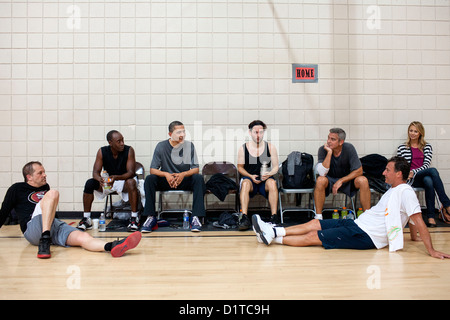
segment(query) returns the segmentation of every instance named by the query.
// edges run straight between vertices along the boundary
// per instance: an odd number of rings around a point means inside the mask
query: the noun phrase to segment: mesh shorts
[[[319,238],[322,242],[323,247],[326,249],[360,249],[358,250],[372,249],[376,248],[368,234],[363,231],[352,219],[328,219],[326,220],[320,220],[322,230],[317,231]]]
[[[50,233],[52,241],[52,244],[67,247],[66,243],[68,237],[70,233],[77,230],[75,227],[70,226],[64,222],[60,220],[55,218],[51,227]],[[38,246],[42,233],[42,215],[38,214],[33,217],[27,224],[27,228],[24,234],[24,236],[30,244]],[[37,204],[36,207],[40,206],[39,207],[34,210],[39,210],[41,205]]]

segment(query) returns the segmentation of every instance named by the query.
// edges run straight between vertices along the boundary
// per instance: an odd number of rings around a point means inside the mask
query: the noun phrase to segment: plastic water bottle
[[[186,210],[185,209],[183,216],[183,229],[189,229],[189,212]]]
[[[332,215],[332,219],[339,219],[340,216],[338,210],[334,210],[333,214]]]
[[[101,174],[101,176],[103,180],[104,184],[103,182],[103,189],[111,189],[111,186],[107,184],[109,183],[107,182],[111,182],[110,181],[109,175],[106,170],[103,170]]]
[[[342,211],[341,212],[341,217],[342,219],[346,219],[348,214],[348,212],[346,208],[347,207],[343,207]]]
[[[102,212],[100,216],[99,223],[99,231],[103,232],[106,231],[106,225],[105,214]]]

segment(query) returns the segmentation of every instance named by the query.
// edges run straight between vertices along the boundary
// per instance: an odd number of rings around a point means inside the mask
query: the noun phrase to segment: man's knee
[[[360,176],[356,178],[355,177],[354,183],[356,188],[365,190],[364,189],[368,190],[369,189],[369,185],[368,180],[365,176]]]
[[[328,185],[329,182],[327,178],[322,176],[318,176],[320,177],[317,177],[315,187],[316,190],[325,190],[325,189]]]
[[[252,184],[251,180],[247,179],[243,179],[243,181],[241,183],[241,188],[240,192],[248,193],[250,192],[252,188]]]
[[[126,190],[130,191],[137,190],[137,184],[135,179],[134,178],[130,178],[130,179],[125,180],[125,184]]]
[[[48,191],[47,191],[43,199],[48,199],[46,200],[54,201],[58,202],[59,200],[59,191],[52,189]]]
[[[276,192],[277,190],[277,184],[275,180],[273,179],[269,179],[267,180],[266,181],[266,190],[270,192]]]
[[[155,185],[156,186],[158,180],[158,176],[157,176],[153,174],[150,174],[145,178],[144,185],[145,186]]]
[[[84,189],[84,193],[89,194],[93,194],[94,192],[94,190],[96,190],[100,189],[100,183],[96,180],[92,178],[86,181]]]

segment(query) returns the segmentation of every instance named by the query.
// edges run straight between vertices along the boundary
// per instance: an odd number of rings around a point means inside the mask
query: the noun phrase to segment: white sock
[[[274,238],[273,242],[279,244],[283,244],[283,237],[278,237]]]
[[[286,235],[286,231],[284,227],[274,227],[276,234],[277,237],[284,237]]]
[[[132,212],[131,215],[131,217],[138,217],[138,212]]]
[[[90,218],[91,214],[91,212],[84,212],[83,215],[85,218]]]
[[[315,214],[315,217],[314,218],[319,220],[323,220],[323,215],[321,214]]]

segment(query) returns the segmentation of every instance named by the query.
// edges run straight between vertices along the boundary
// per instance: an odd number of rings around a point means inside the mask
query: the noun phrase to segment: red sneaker
[[[142,236],[141,232],[137,231],[136,231],[129,236],[121,240],[119,240],[113,241],[112,245],[111,254],[114,257],[120,257],[127,251],[134,248],[138,245],[140,241]]]

